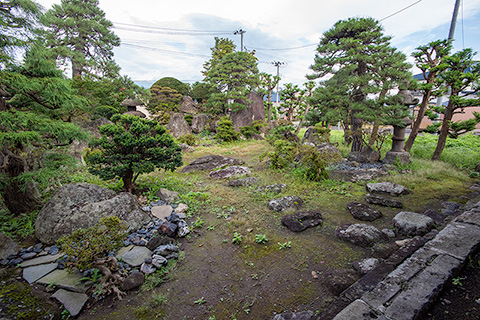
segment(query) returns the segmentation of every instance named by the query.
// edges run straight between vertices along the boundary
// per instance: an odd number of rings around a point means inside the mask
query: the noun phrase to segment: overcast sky
[[[199,1],[195,0],[158,1],[152,0],[100,0],[100,7],[115,27],[113,31],[121,38],[122,45],[115,49],[115,59],[122,69],[121,73],[137,81],[143,80],[153,82],[163,77],[170,76],[189,83],[202,80],[201,72],[203,63],[209,59],[215,36],[233,39],[240,51],[240,35],[233,34],[238,28],[244,30],[244,46],[249,50],[256,50],[260,71],[276,74],[277,70],[271,63],[275,61],[285,62],[280,71],[283,83],[305,83],[305,75],[310,73],[309,67],[313,62],[315,49],[323,33],[332,27],[335,22],[353,17],[371,17],[381,21],[386,35],[392,36],[392,44],[408,56],[417,47],[448,36],[455,0],[328,0],[276,0],[246,0],[235,2],[220,0]],[[455,51],[468,47],[480,52],[480,0],[462,0],[455,35]],[[47,9],[61,0],[36,0]]]

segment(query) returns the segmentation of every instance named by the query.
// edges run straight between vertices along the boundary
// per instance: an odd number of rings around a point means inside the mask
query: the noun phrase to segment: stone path
[[[405,248],[403,247],[378,267],[367,274],[344,292],[318,319],[351,320],[349,319],[364,320],[378,319],[387,320],[404,320],[421,319],[442,289],[446,282],[450,280],[466,261],[468,257],[480,243],[480,201],[473,208],[460,215],[435,235],[435,231],[430,233],[431,239],[424,237],[417,237]],[[395,260],[402,263],[395,267]]]

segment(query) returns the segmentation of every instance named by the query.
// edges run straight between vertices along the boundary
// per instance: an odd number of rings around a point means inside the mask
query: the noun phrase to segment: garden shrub
[[[229,142],[233,141],[238,140],[239,136],[239,133],[234,130],[233,123],[229,118],[228,116],[223,116],[220,120],[218,124],[218,128],[216,130],[217,133],[215,134],[214,139],[220,142]]]
[[[109,106],[106,105],[102,105],[95,108],[94,115],[95,118],[105,118],[109,119],[114,115],[119,113],[119,112],[116,108]]]
[[[190,126],[192,125],[193,115],[189,114],[185,114],[187,115],[184,115],[184,118],[185,120],[188,124]]]
[[[199,140],[197,136],[193,134],[188,134],[177,138],[177,141],[180,143],[184,143],[190,146],[195,146],[198,144]]]
[[[57,243],[62,246],[62,250],[70,257],[75,257],[76,260],[66,266],[73,269],[75,267],[81,270],[90,269],[94,267],[94,263],[97,259],[101,259],[109,253],[123,246],[123,240],[126,235],[127,226],[115,216],[109,216],[101,219],[95,226],[85,229],[75,230],[72,234],[61,237]]]

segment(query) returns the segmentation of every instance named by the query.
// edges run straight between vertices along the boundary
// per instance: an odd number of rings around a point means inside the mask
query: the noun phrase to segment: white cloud
[[[123,0],[100,0],[100,7],[106,13],[106,17],[113,22],[168,28],[225,31],[232,32],[240,27],[247,31],[244,36],[245,45],[248,49],[259,48],[288,48],[317,43],[322,34],[337,21],[351,17],[372,17],[380,20],[413,4],[412,7],[382,21],[386,35],[393,36],[392,43],[408,55],[418,46],[447,36],[454,5],[454,0],[410,0],[385,1],[381,0],[338,0],[334,1],[316,0],[302,0],[258,1],[246,0],[239,2],[184,0],[165,2],[146,0],[129,1]],[[115,33],[121,37],[123,43],[134,44],[158,49],[157,51],[137,48],[125,45],[115,49],[115,59],[122,68],[122,73],[128,75],[135,80],[155,80],[165,76],[172,76],[182,80],[201,80],[202,64],[209,58],[194,56],[199,55],[209,56],[214,42],[213,36],[184,36],[134,32],[116,29]],[[286,61],[289,65],[281,69],[285,82],[301,83],[305,81],[304,75],[310,72],[308,68],[313,62],[315,46],[286,51],[264,50],[257,50],[257,56],[261,62],[259,66],[260,70],[274,74],[277,70],[269,63],[273,61]],[[457,26],[457,38],[465,38],[465,45],[480,51],[480,31],[477,25],[480,17],[480,0],[471,0],[463,5]],[[60,0],[42,0],[38,2],[49,9],[52,3],[60,3]],[[231,39],[240,47],[240,36],[222,35]],[[465,37],[461,35],[462,13],[464,20]],[[454,43],[457,49],[461,49],[464,42],[458,40]],[[182,52],[188,55],[182,55],[173,52]]]

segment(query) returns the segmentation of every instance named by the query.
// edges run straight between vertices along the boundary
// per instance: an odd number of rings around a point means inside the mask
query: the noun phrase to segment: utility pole
[[[247,32],[245,31],[244,30],[240,28],[241,29],[236,30],[234,33],[234,35],[236,35],[240,34],[241,38],[241,52],[243,52],[243,34]]]
[[[461,0],[456,0],[453,14],[448,37],[448,40],[452,41],[454,37],[455,30],[458,14],[459,9],[461,2]]]
[[[278,79],[280,77],[279,70],[280,66],[286,65],[285,64],[285,62],[275,61],[270,64],[274,65],[277,69],[277,75]],[[276,95],[276,102],[278,108],[279,100],[279,81],[277,82]]]

